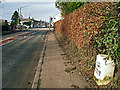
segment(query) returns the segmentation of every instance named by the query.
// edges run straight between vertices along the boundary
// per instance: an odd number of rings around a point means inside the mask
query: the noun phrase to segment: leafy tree
[[[19,22],[19,15],[17,11],[15,11],[12,16],[12,19],[11,17],[13,27],[17,27],[16,26]]]
[[[60,11],[61,9],[62,15],[63,16],[68,15],[70,13],[74,11],[74,10],[79,8],[84,5],[84,2],[63,2],[60,0],[59,1],[57,0],[55,3],[56,9],[57,7]]]

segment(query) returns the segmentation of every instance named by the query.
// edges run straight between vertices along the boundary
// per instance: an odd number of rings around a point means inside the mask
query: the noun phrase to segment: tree
[[[12,20],[11,24],[12,22],[13,27],[16,27],[19,22],[19,15],[17,11],[16,10],[13,14],[11,20]]]
[[[60,0],[59,1],[57,0],[55,3],[56,9],[57,7],[60,11],[61,9],[62,15],[63,16],[65,16],[74,11],[74,10],[79,8],[84,5],[84,2],[63,2]]]

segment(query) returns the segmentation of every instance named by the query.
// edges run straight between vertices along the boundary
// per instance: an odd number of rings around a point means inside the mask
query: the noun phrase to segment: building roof
[[[30,19],[26,18],[22,19],[20,20],[22,21],[30,21]]]

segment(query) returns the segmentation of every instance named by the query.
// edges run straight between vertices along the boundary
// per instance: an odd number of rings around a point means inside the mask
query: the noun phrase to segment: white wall
[[[58,14],[55,16],[54,15],[53,22],[54,23],[62,19],[65,19],[63,18],[62,17],[60,13]],[[55,18],[55,19],[54,20],[54,18]]]

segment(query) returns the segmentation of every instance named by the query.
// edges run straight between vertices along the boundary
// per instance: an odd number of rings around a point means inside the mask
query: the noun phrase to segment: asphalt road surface
[[[32,32],[31,34],[21,37],[13,41],[2,46],[2,88],[30,88],[34,78],[36,67],[37,69],[38,60],[39,62],[41,52],[43,47],[45,36],[47,32],[46,30],[38,30],[40,31],[34,30],[36,31],[32,30],[28,32]],[[5,37],[4,35],[3,37]],[[11,35],[12,37],[12,34]]]

